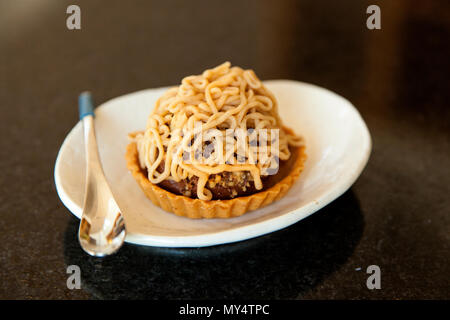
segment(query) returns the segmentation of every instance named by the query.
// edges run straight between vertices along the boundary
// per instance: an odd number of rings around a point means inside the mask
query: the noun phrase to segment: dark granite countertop
[[[366,8],[372,1],[174,1],[77,1],[82,13],[81,30],[67,30],[66,25],[66,8],[72,1],[6,1],[0,2],[0,100],[1,106],[0,147],[0,299],[78,299],[101,298],[195,299],[228,298],[279,299],[448,299],[450,295],[450,110],[449,69],[450,8],[447,1],[373,1],[381,7],[381,30],[368,30]],[[352,188],[333,203],[306,219],[278,232],[243,242],[206,248],[177,249],[142,247],[126,244],[117,255],[102,259],[89,257],[80,249],[76,236],[78,222],[62,204],[55,191],[53,169],[59,147],[78,119],[76,100],[81,91],[91,89],[99,103],[120,95],[142,89],[176,84],[183,76],[196,73],[227,60],[243,67],[255,69],[262,79],[293,79],[316,84],[334,91],[348,99],[356,106],[367,123],[373,139],[373,150],[367,167]],[[81,289],[68,290],[66,268],[70,265],[80,265],[82,277]],[[381,290],[368,290],[366,267],[377,264],[381,270]]]

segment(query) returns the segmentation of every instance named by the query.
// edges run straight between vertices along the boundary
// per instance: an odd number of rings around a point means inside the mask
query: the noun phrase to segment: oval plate
[[[371,138],[366,125],[358,112],[350,102],[334,93],[314,85],[288,80],[275,80],[263,82],[275,95],[279,104],[279,110],[283,123],[305,138],[307,159],[304,171],[285,197],[267,207],[230,219],[207,219],[195,220],[168,213],[157,207],[146,197],[126,167],[124,155],[128,142],[127,133],[145,129],[147,118],[156,101],[168,88],[162,88],[145,90],[119,97],[104,103],[96,109],[96,132],[100,156],[105,174],[116,200],[124,215],[127,229],[126,242],[143,245],[169,247],[197,247],[214,245],[239,241],[259,236],[281,229],[301,220],[325,206],[345,192],[356,180],[367,163],[371,149]],[[85,165],[82,124],[79,122],[68,135],[62,145],[56,161],[54,174],[57,192],[65,206],[77,217],[81,217],[84,189]]]

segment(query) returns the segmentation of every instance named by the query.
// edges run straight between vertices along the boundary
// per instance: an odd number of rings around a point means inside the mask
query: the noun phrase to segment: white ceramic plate
[[[330,91],[313,85],[287,80],[265,81],[266,86],[273,92],[278,100],[280,114],[285,124],[304,136],[308,158],[304,170],[297,181],[284,198],[264,208],[230,219],[211,219],[193,220],[165,212],[147,199],[126,167],[124,156],[127,143],[127,133],[145,128],[146,120],[157,99],[167,88],[150,89],[118,97],[103,104],[96,109],[96,121],[95,126],[100,156],[106,177],[119,206],[124,214],[127,230],[126,242],[144,245],[170,247],[190,247],[207,246],[244,240],[272,232],[288,226],[303,219],[333,201],[347,190],[358,177],[366,164],[371,150],[371,141],[369,132],[362,118],[350,102]],[[80,121],[67,136],[58,154],[54,172],[57,191],[63,203],[78,219],[82,212],[84,188],[85,164],[82,126]]]

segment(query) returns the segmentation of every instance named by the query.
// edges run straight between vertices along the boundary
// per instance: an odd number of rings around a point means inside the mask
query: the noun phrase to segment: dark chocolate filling
[[[298,155],[291,149],[291,155],[289,159],[285,161],[280,160],[279,169],[276,174],[261,177],[263,184],[263,189],[259,190],[255,188],[252,175],[249,171],[231,172],[223,172],[219,174],[211,174],[205,187],[210,190],[213,196],[212,200],[226,200],[242,196],[246,196],[269,189],[288,175]],[[178,195],[183,195],[192,198],[197,198],[197,189],[198,177],[194,176],[177,182],[168,178],[157,185],[168,191]],[[158,172],[164,172],[164,162],[157,169]],[[146,167],[143,171],[145,176],[149,176]]]

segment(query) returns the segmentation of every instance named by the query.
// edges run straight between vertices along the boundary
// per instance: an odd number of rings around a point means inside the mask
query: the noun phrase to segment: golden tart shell
[[[205,218],[228,218],[240,216],[247,212],[261,208],[283,197],[291,187],[297,179],[302,171],[307,157],[304,146],[292,149],[292,156],[297,156],[289,173],[281,180],[271,187],[248,196],[238,197],[227,200],[208,200],[195,199],[172,193],[150,182],[140,167],[139,162],[137,146],[135,142],[131,142],[127,147],[125,156],[127,167],[145,194],[153,203],[166,211],[174,213],[177,215],[194,219]]]

